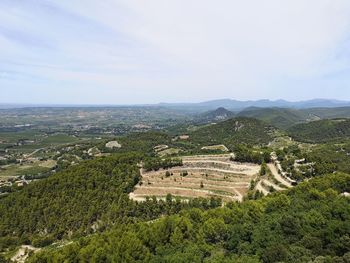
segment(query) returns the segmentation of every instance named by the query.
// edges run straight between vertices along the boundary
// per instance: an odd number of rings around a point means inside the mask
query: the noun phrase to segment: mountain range
[[[194,120],[199,123],[204,123],[217,122],[235,117],[245,117],[257,119],[281,129],[287,129],[297,124],[306,123],[325,119],[344,118],[350,118],[350,107],[338,107],[332,108],[328,107],[299,109],[295,108],[286,108],[272,107],[268,108],[258,107],[249,107],[237,112],[230,111],[225,108],[221,107],[214,110],[205,112],[201,114],[195,115]]]
[[[140,107],[145,106],[160,106],[190,112],[197,112],[201,111],[203,112],[216,109],[222,107],[232,111],[239,111],[245,108],[252,107],[256,107],[267,108],[271,107],[288,108],[294,108],[298,109],[326,107],[329,108],[350,106],[350,101],[329,99],[316,99],[300,101],[293,101],[295,102],[279,99],[281,100],[270,100],[266,99],[258,100],[248,100],[244,101],[232,99],[219,99],[217,100],[213,100],[196,103],[165,103],[151,104],[129,105],[108,104],[104,105],[102,104],[98,105],[84,104],[55,104],[51,105],[47,104],[30,104],[8,103],[0,103],[0,109],[11,108],[41,107],[108,107],[131,106],[136,106]]]
[[[251,100],[243,101],[231,99],[220,99],[218,100],[214,100],[196,103],[160,103],[157,105],[179,110],[193,112],[213,110],[218,108],[223,107],[231,111],[240,111],[246,108],[252,107],[267,108],[277,107],[280,108],[293,108],[297,109],[316,108],[326,108],[345,107],[350,106],[350,101],[335,100],[329,99],[316,99],[301,101],[295,101],[295,102],[284,100],[270,100],[266,99],[260,100]]]

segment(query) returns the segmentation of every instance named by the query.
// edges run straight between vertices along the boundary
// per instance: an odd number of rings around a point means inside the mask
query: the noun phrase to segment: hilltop
[[[232,149],[233,145],[239,143],[249,144],[253,145],[266,144],[273,139],[271,133],[274,129],[269,125],[262,121],[256,119],[244,117],[237,117],[213,125],[209,125],[201,128],[197,130],[191,134],[192,141],[200,143],[206,143],[209,145],[219,144],[223,144]]]
[[[223,107],[220,107],[215,110],[206,112],[199,115],[195,119],[195,121],[202,122],[214,122],[226,120],[235,116],[235,113],[231,111],[230,111]]]
[[[295,109],[281,108],[263,108],[251,107],[246,109],[245,109],[237,114],[237,116],[241,116],[259,119],[279,128],[287,128],[297,123],[304,122],[308,119],[308,114]]]

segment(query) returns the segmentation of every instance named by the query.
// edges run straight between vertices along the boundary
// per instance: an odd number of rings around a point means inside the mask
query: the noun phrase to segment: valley
[[[207,254],[214,255],[218,247],[226,251],[234,262],[238,257],[245,262],[278,262],[293,256],[289,243],[306,250],[306,258],[313,259],[319,252],[295,241],[287,224],[301,237],[311,236],[319,239],[319,233],[315,226],[314,215],[326,217],[329,207],[327,202],[343,211],[347,200],[350,165],[350,151],[349,126],[346,118],[315,120],[299,118],[302,110],[269,110],[249,109],[239,114],[220,108],[211,112],[188,114],[179,111],[171,120],[171,109],[131,109],[42,109],[29,110],[30,115],[16,116],[20,110],[7,110],[0,132],[0,257],[17,262],[50,262],[53,257],[58,263],[69,257],[80,262],[86,255],[98,257],[95,247],[103,248],[102,257],[95,262],[122,262],[126,252],[133,263],[137,257],[148,263],[148,257],[162,261],[165,255],[153,252],[154,246],[172,256],[173,252],[166,250],[169,245],[176,249],[184,242],[197,250],[198,243],[205,243],[207,251],[198,253],[203,260]],[[271,251],[279,250],[280,245],[288,252],[282,256],[273,254],[258,242],[267,235],[263,230],[267,224],[274,238],[269,237]],[[110,244],[131,244],[136,243],[144,248],[135,250],[133,246],[129,248],[130,254],[123,249],[110,251]],[[312,111],[323,116],[341,114],[347,114],[346,109],[337,109]],[[331,228],[322,231],[332,232],[331,223],[347,224],[334,215],[333,221],[323,219]],[[172,228],[153,236],[147,231],[155,232],[168,227]],[[120,114],[115,123],[108,113]],[[188,254],[187,262],[191,262],[194,252]],[[300,217],[306,228],[298,227]],[[276,226],[286,228],[280,235]],[[345,238],[347,231],[342,231],[339,238]],[[298,114],[298,118],[288,118],[289,114]],[[254,261],[256,253],[261,253],[258,261]],[[344,257],[347,253],[339,252],[337,257]],[[99,128],[91,128],[94,121]],[[69,119],[64,116],[69,113],[73,114]],[[186,228],[194,229],[190,235]],[[282,125],[274,125],[280,119]],[[45,122],[45,118],[56,120]],[[74,124],[80,119],[79,127]],[[336,246],[336,238],[331,243]],[[157,238],[164,238],[164,243]]]

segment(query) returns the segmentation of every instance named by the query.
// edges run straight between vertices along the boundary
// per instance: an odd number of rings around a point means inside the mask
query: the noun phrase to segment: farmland
[[[132,199],[140,201],[145,199],[148,196],[155,196],[159,198],[163,198],[168,194],[170,194],[185,199],[199,197],[208,197],[212,196],[219,197],[226,201],[241,201],[244,195],[248,190],[251,180],[256,178],[261,166],[255,164],[234,162],[230,160],[232,154],[223,154],[221,155],[204,155],[186,156],[182,157],[182,166],[173,167],[166,170],[162,169],[157,171],[146,171],[141,169],[142,180],[136,188],[130,195]]]

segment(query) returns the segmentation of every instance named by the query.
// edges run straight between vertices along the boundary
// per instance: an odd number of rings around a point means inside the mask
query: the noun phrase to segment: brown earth
[[[142,201],[148,196],[154,196],[161,198],[169,194],[187,199],[198,197],[209,197],[213,196],[220,197],[225,201],[241,201],[249,187],[250,181],[256,177],[260,169],[259,165],[247,163],[241,163],[230,161],[231,154],[224,154],[222,155],[202,155],[182,157],[183,162],[183,166],[179,167],[175,167],[165,170],[146,172],[142,169],[140,170],[142,178],[140,185],[136,186],[134,192],[130,194],[130,198],[137,201]],[[180,176],[185,171],[189,172],[187,176]],[[169,171],[171,175],[167,177],[165,171]]]

